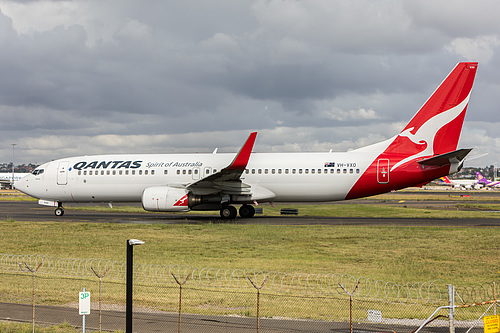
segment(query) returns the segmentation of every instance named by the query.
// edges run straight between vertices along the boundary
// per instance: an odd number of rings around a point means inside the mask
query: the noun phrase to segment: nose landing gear
[[[64,209],[62,205],[62,203],[58,203],[58,207],[56,208],[54,212],[56,216],[63,216],[64,214]]]

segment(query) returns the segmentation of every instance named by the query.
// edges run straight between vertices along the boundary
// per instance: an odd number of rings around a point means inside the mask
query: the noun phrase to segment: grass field
[[[176,225],[154,224],[149,225],[43,222],[22,222],[6,220],[0,222],[0,232],[5,235],[0,242],[1,252],[13,254],[40,254],[66,258],[98,258],[125,261],[125,242],[129,237],[145,240],[146,245],[136,251],[136,261],[145,264],[170,265],[174,264],[226,269],[240,268],[299,273],[340,273],[402,283],[441,279],[454,284],[473,284],[498,280],[500,273],[500,228],[360,226],[296,226],[274,225],[240,225],[236,222],[218,223],[201,223],[194,225]],[[389,205],[356,203],[336,205],[302,205],[299,209],[301,215],[360,217],[491,217],[492,213],[485,212],[480,209],[496,209],[497,203],[482,205],[471,200],[464,201],[459,195],[450,194],[447,200],[457,200],[456,209],[438,210],[429,207],[415,208],[407,207],[394,193],[369,198],[381,202],[392,201]],[[439,200],[443,195],[421,195],[417,194],[403,196],[406,201]],[[1,197],[27,200],[17,192],[2,191]],[[279,214],[280,205],[273,210],[266,207],[266,215]],[[118,207],[125,211],[142,210],[138,207]],[[108,210],[108,207],[86,207],[82,209],[97,209]],[[499,196],[490,198],[497,201],[500,209]]]
[[[498,257],[499,252],[500,234],[498,228],[464,228],[361,226],[286,226],[222,224],[176,225],[151,225],[0,221],[0,229],[3,235],[1,248],[3,253],[18,254],[41,254],[66,258],[100,258],[125,261],[125,239],[134,238],[142,239],[147,243],[135,251],[136,262],[146,264],[169,265],[175,264],[226,269],[241,268],[304,273],[344,273],[402,283],[441,279],[462,285],[498,280],[500,269]]]
[[[251,269],[292,273],[319,274],[345,274],[401,284],[440,280],[438,285],[473,286],[498,281],[500,276],[500,227],[465,227],[329,226],[253,225],[249,224],[201,222],[196,224],[136,224],[43,222],[37,221],[23,222],[10,219],[0,221],[0,252],[11,254],[39,254],[63,258],[100,258],[126,262],[126,240],[132,238],[144,240],[146,244],[134,249],[134,262],[145,265],[187,265],[198,268],[235,269]],[[433,195],[405,195],[405,201],[392,194],[371,199],[380,201],[372,204],[360,202],[336,205],[298,205],[301,215],[392,217],[491,217],[492,213],[483,211],[497,209],[495,200],[487,204],[461,198],[451,199],[457,203],[442,210],[424,204],[416,207],[406,204],[409,200],[426,202]],[[253,299],[253,294],[203,291],[186,288],[184,292],[187,302],[184,308],[188,313],[221,314],[255,315],[248,299]],[[335,320],[340,312],[333,305],[333,299],[313,298],[289,303],[276,303],[271,292],[265,302],[270,317],[276,315],[275,308],[290,317]],[[38,302],[49,305],[65,305],[70,303],[83,284],[96,293],[97,280],[83,280],[41,276],[37,283]],[[5,302],[29,302],[31,279],[26,273],[3,273],[0,294]],[[162,289],[161,294],[148,287],[137,288],[136,302],[175,313],[177,304],[176,289]],[[426,318],[436,305],[405,307],[385,305],[384,315],[393,318]],[[106,281],[106,304],[123,304],[123,285]],[[366,315],[366,308],[372,308],[373,304],[358,303],[354,313],[361,318]],[[22,196],[13,193],[8,200],[27,200]],[[139,207],[118,207],[124,211],[140,211]],[[280,205],[273,212],[266,208],[266,215],[279,214]],[[347,308],[340,311],[341,316],[346,314]],[[230,295],[237,295],[238,299],[232,299]]]

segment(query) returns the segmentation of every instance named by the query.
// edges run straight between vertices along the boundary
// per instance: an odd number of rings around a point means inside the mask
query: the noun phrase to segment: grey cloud
[[[226,150],[237,147],[250,130],[260,130],[259,141],[263,150],[280,150],[348,149],[386,137],[391,128],[408,121],[456,63],[482,50],[467,45],[487,36],[499,37],[499,28],[493,24],[493,14],[499,5],[489,1],[480,1],[471,8],[459,4],[448,10],[444,2],[352,1],[193,1],[178,2],[92,1],[67,3],[64,11],[58,12],[58,2],[27,2],[11,11],[7,0],[0,16],[0,109],[9,121],[2,124],[2,142],[17,141],[27,162],[60,157],[65,153],[153,152],[210,150],[222,140]],[[483,121],[498,124],[497,100],[499,69],[498,45],[488,45],[489,62],[480,65],[467,119],[479,121],[473,126],[482,126]],[[44,9],[45,16],[35,16],[34,7]],[[10,158],[7,148],[4,159]],[[487,137],[496,137],[489,131]]]

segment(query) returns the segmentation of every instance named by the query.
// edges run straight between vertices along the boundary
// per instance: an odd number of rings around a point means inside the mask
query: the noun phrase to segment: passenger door
[[[66,185],[67,183],[67,174],[69,163],[68,161],[63,161],[58,164],[57,178],[57,184],[60,185]]]
[[[380,184],[388,184],[389,182],[389,160],[387,159],[379,159],[377,163],[377,179]]]

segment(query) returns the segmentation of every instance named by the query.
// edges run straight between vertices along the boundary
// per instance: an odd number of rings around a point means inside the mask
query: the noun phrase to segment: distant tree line
[[[489,165],[491,166],[481,167],[465,167],[459,172],[455,174],[450,177],[452,179],[476,179],[476,172],[480,172],[483,176],[490,180],[498,178],[498,169],[497,171],[494,165]]]
[[[28,163],[30,164],[24,164],[16,165],[15,168],[15,172],[18,173],[29,173],[33,171],[38,165],[39,164]],[[12,162],[8,163],[0,163],[0,172],[4,173],[8,172],[12,172]]]

